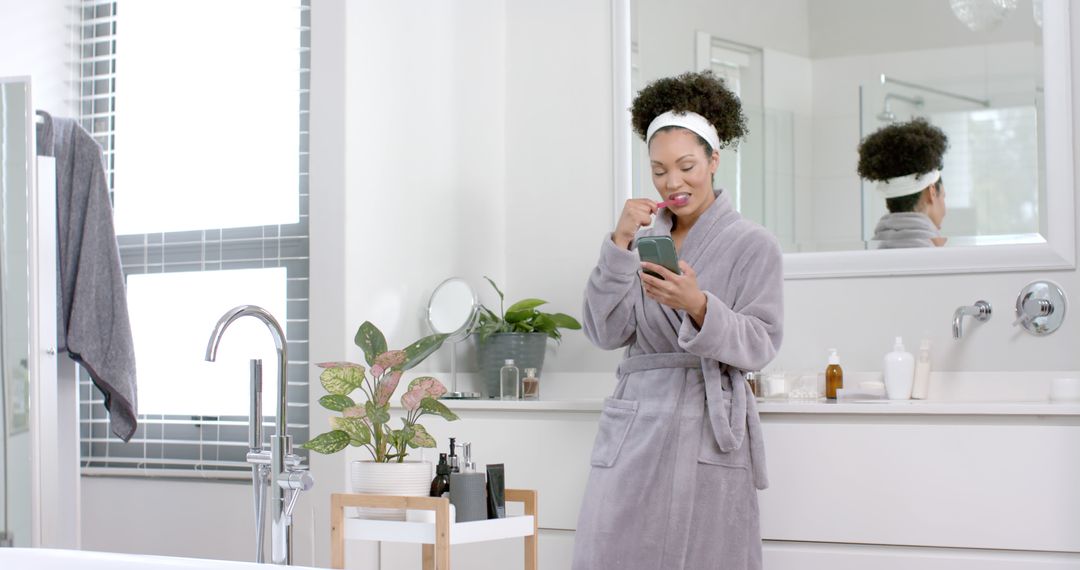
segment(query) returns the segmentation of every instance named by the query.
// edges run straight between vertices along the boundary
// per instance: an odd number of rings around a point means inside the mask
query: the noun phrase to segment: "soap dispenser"
[[[837,399],[837,390],[843,388],[843,372],[839,360],[837,349],[830,349],[830,354],[825,374],[826,378],[826,398],[832,400]]]
[[[913,355],[905,350],[901,336],[896,338],[893,351],[885,355],[884,362],[884,381],[887,397],[891,400],[906,400],[911,398],[913,386],[915,364]]]
[[[916,361],[912,394],[912,399],[926,399],[928,395],[931,368],[930,355],[930,339],[922,339],[918,357]]]
[[[487,519],[486,477],[485,473],[476,471],[472,458],[471,443],[461,443],[464,464],[461,472],[451,472],[449,476],[449,495],[450,502],[456,509],[456,522],[466,522]]]

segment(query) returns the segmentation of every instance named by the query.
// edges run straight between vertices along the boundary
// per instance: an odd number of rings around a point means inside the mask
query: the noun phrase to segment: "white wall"
[[[151,479],[96,477],[82,477],[82,549],[97,551],[249,561],[254,559],[254,517],[250,484],[242,482],[183,481]]]
[[[947,2],[936,0],[908,0],[900,3],[887,0],[814,0],[809,2],[810,52],[814,58],[910,50],[914,41],[923,49],[936,49],[978,44],[1025,41],[1029,42],[1040,33],[1033,20],[1032,0],[1020,0],[1016,9],[994,30],[973,32],[957,19]]]

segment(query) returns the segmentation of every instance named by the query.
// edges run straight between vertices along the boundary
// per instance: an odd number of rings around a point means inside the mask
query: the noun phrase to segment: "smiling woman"
[[[628,199],[614,231],[603,239],[599,262],[590,276],[585,295],[584,329],[591,342],[604,349],[628,347],[614,395],[605,401],[591,460],[592,467],[578,522],[573,569],[685,569],[712,567],[760,569],[761,547],[756,490],[768,486],[755,399],[744,379],[746,371],[762,369],[777,353],[782,335],[782,266],[779,245],[766,230],[737,213],[724,190],[713,191],[712,180],[720,161],[719,150],[742,136],[745,122],[738,99],[709,71],[661,79],[643,89],[632,107],[633,125],[647,145],[654,187],[668,206],[662,210],[652,198]],[[646,237],[670,237],[679,249],[678,273],[653,263],[641,263],[630,248]],[[641,231],[655,216],[655,226]],[[640,516],[644,512],[667,516]]]

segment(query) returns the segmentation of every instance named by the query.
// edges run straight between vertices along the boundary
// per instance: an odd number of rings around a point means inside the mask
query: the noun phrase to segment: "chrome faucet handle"
[[[1055,283],[1046,280],[1032,282],[1025,286],[1018,296],[1016,302],[1016,319],[1012,325],[1019,325],[1032,334],[1038,336],[1044,336],[1052,333],[1058,329],[1063,322],[1067,307],[1067,301],[1064,291]]]
[[[1012,324],[1013,327],[1023,324],[1025,325],[1034,319],[1051,315],[1054,310],[1053,303],[1046,299],[1038,299],[1031,297],[1024,299],[1018,312],[1018,317]]]
[[[285,524],[291,524],[291,517],[301,493],[310,490],[314,485],[314,478],[312,474],[305,469],[298,469],[294,470],[290,469],[289,471],[280,475],[278,479],[278,485],[286,491],[287,497],[282,514],[288,523]]]
[[[277,482],[282,489],[296,491],[308,491],[314,486],[314,477],[307,469],[298,469],[289,471],[280,475]]]

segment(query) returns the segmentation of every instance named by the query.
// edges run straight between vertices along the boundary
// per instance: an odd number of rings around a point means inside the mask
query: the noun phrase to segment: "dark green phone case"
[[[681,274],[678,264],[678,258],[672,238],[668,236],[645,236],[636,240],[640,260],[663,266],[676,274]],[[644,271],[648,274],[663,279],[660,275],[652,271]]]

